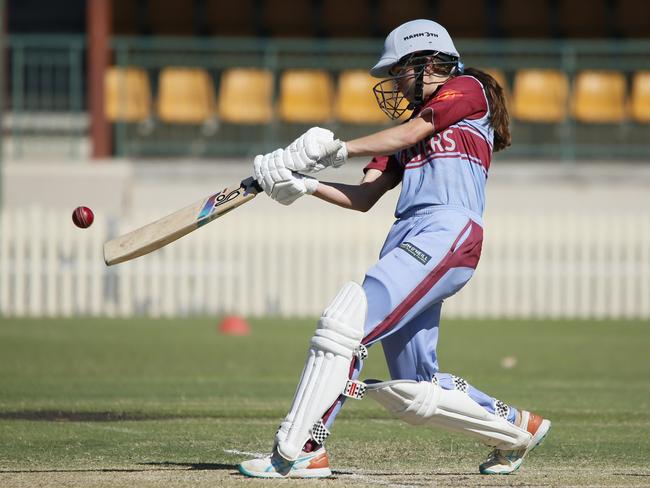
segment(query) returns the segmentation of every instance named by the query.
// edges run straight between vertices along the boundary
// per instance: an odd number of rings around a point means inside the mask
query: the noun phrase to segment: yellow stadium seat
[[[220,119],[227,122],[242,124],[257,124],[270,122],[273,116],[272,102],[273,98],[273,76],[270,71],[259,69],[236,68],[225,71],[222,76],[219,90],[218,111]]]
[[[287,70],[281,75],[280,86],[279,115],[283,121],[298,123],[307,123],[326,122],[331,119],[333,100],[333,85],[329,73],[319,70]]]
[[[579,122],[594,123],[614,123],[623,121],[625,117],[626,80],[622,73],[610,71],[584,71],[578,74],[574,82],[572,101],[572,114]]]
[[[213,118],[215,114],[215,101],[214,88],[209,75],[205,70],[196,68],[179,68],[169,67],[163,69],[160,74],[158,100],[158,114],[161,120],[172,123],[199,124]]]
[[[568,81],[564,73],[554,70],[531,70],[518,71],[514,79],[512,108],[513,116],[522,121],[549,123],[556,123],[565,120],[567,113]]]
[[[109,121],[136,122],[145,120],[150,116],[151,108],[151,98],[150,87],[146,72],[142,68],[129,67],[125,68],[115,67],[110,67],[105,73],[104,81],[105,85],[105,115]]]
[[[339,79],[335,107],[336,116],[339,121],[349,123],[377,123],[388,122],[388,117],[380,110],[373,92],[373,87],[379,80],[370,76],[365,70],[349,70],[341,73]]]
[[[633,120],[643,123],[650,123],[650,71],[643,71],[635,74],[633,80],[632,91],[630,103],[630,112]]]

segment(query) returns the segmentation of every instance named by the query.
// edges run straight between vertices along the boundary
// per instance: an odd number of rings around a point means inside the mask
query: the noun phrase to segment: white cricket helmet
[[[386,38],[383,51],[380,59],[370,72],[373,77],[385,78],[390,76],[389,70],[407,55],[422,51],[434,51],[458,58],[460,57],[449,34],[443,26],[433,21],[424,19],[419,19],[404,23],[393,30]]]

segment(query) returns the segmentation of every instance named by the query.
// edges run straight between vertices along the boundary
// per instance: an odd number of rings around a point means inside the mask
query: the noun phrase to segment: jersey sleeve
[[[464,119],[478,119],[484,117],[488,111],[487,101],[481,84],[477,79],[469,76],[459,76],[450,80],[443,85],[438,92],[424,107],[420,115],[430,120],[432,113],[435,132],[439,132]]]
[[[383,172],[390,172],[403,173],[403,167],[399,163],[397,159],[394,155],[390,156],[379,156],[373,157],[371,161],[365,166],[363,170],[365,174],[369,169],[377,169]]]

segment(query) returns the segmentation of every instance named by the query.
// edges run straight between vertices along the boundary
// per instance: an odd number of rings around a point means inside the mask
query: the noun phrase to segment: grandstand
[[[249,156],[270,146],[284,144],[300,129],[317,124],[332,128],[346,138],[385,125],[368,89],[374,82],[366,73],[381,47],[381,39],[394,26],[410,18],[433,18],[446,25],[456,40],[466,65],[491,70],[504,85],[512,108],[514,145],[503,157],[575,160],[647,159],[650,153],[647,135],[650,121],[650,5],[642,0],[538,0],[527,2],[504,0],[411,0],[404,2],[379,0],[339,1],[243,0],[235,4],[222,0],[194,0],[186,2],[167,0],[104,0],[93,2],[68,0],[65,10],[49,2],[7,2],[7,97],[4,117],[5,153],[12,159],[53,152],[67,159],[92,154],[104,157]]]
[[[646,270],[649,262],[647,214],[650,148],[650,4],[643,0],[414,0],[398,2],[383,0],[240,0],[234,3],[222,0],[66,0],[61,2],[5,0],[4,48],[2,139],[4,216],[0,234],[0,313],[11,315],[174,315],[222,313],[316,315],[340,280],[362,277],[365,267],[374,261],[383,230],[389,222],[395,195],[384,198],[362,225],[357,216],[305,202],[292,207],[292,214],[279,214],[272,202],[261,198],[238,214],[252,228],[301,222],[313,237],[329,229],[337,243],[326,243],[318,266],[327,271],[338,265],[326,251],[336,245],[345,253],[345,266],[315,286],[299,286],[307,295],[290,302],[291,272],[283,282],[266,275],[253,278],[256,263],[239,250],[237,218],[201,231],[203,237],[190,238],[142,260],[105,270],[98,253],[102,241],[151,220],[249,175],[251,156],[286,144],[307,128],[320,124],[346,139],[389,125],[370,91],[376,81],[367,74],[381,49],[383,36],[401,21],[430,16],[448,27],[466,64],[490,71],[504,87],[512,118],[513,146],[496,157],[490,172],[487,218],[495,231],[487,235],[483,265],[472,289],[448,307],[450,314],[477,317],[650,317],[648,301],[636,300],[650,288]],[[92,229],[78,235],[67,228],[71,208],[82,203],[95,207],[98,216]],[[333,178],[356,182],[365,161],[352,161]],[[277,240],[278,259],[304,266],[304,258]],[[233,282],[216,301],[206,298],[206,290],[218,289]],[[251,241],[249,252],[259,257],[261,244]],[[319,211],[318,228],[310,212]]]

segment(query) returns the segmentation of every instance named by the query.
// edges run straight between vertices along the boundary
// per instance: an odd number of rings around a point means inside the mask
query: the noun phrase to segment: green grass
[[[289,406],[314,322],[270,319],[252,321],[251,337],[228,337],[217,334],[215,320],[0,320],[0,486],[247,486],[267,483],[235,475],[234,465],[247,456],[240,452],[263,452],[270,448],[276,427]],[[327,486],[393,486],[534,484],[544,486],[650,486],[650,359],[650,324],[641,322],[443,321],[439,348],[442,369],[464,377],[474,385],[510,403],[533,409],[552,419],[554,426],[544,445],[530,456],[515,477],[480,477],[476,467],[488,450],[471,440],[436,430],[413,428],[389,417],[373,400],[348,401],[335,426],[328,445],[336,475]],[[362,377],[388,378],[381,350],[374,347]],[[518,358],[515,368],[503,369],[500,360],[508,355]],[[288,482],[300,486],[315,482]]]

